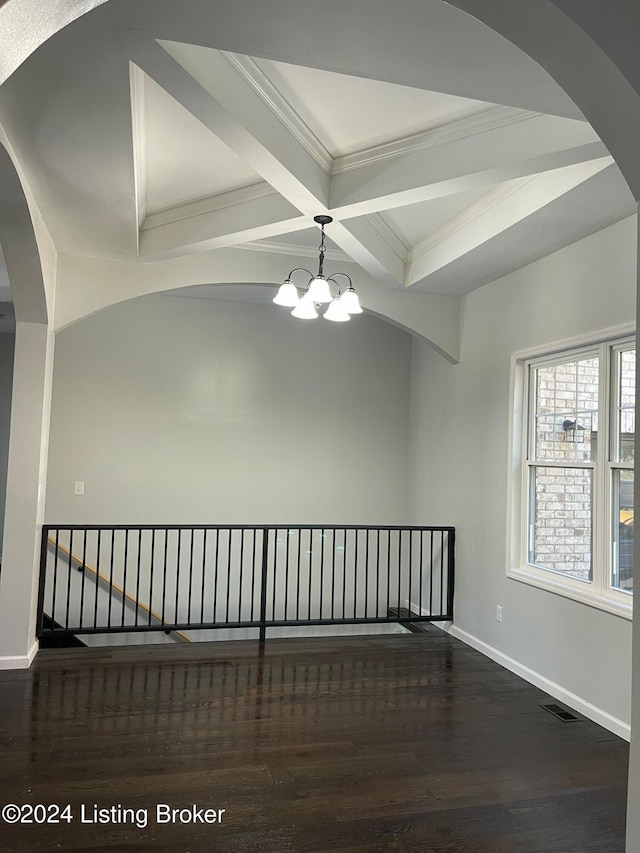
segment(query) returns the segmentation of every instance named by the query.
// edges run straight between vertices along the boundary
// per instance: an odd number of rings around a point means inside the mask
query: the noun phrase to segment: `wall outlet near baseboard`
[[[503,618],[503,610],[501,605],[497,605],[496,610],[496,619],[498,622],[502,622]]]
[[[84,488],[85,484],[84,481],[75,481],[74,486],[74,496],[84,496]]]

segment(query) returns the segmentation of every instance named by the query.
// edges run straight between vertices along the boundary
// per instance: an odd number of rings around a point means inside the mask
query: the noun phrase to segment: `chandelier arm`
[[[353,284],[350,276],[345,273],[340,272],[336,272],[327,278],[327,281],[334,281],[338,288],[339,295],[341,295],[341,290],[339,284],[335,279],[335,276],[344,276],[349,282],[349,287],[353,290]]]
[[[287,277],[287,281],[291,279],[292,274],[298,271],[303,271],[309,276],[310,282],[314,277],[314,275],[310,271],[305,268],[293,268],[289,273]]]

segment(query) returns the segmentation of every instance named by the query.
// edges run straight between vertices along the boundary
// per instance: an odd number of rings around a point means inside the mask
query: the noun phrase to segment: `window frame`
[[[635,324],[626,324],[602,330],[598,335],[584,335],[556,343],[513,353],[511,358],[509,459],[507,551],[507,577],[630,619],[633,611],[633,593],[612,587],[614,548],[613,517],[614,498],[613,481],[615,470],[633,470],[633,464],[618,462],[614,452],[617,440],[619,417],[616,385],[617,367],[617,353],[635,346]],[[584,581],[529,562],[530,534],[530,512],[532,472],[536,467],[580,468],[593,470],[592,535],[592,581]],[[595,459],[583,462],[536,460],[534,454],[536,394],[533,369],[595,355],[599,357],[598,439]]]

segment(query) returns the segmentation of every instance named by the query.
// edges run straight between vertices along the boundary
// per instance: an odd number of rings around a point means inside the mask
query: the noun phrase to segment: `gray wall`
[[[365,314],[346,324],[298,321],[278,307],[169,296],[151,296],[112,307],[58,333],[56,341],[46,515],[50,523],[299,523],[314,522],[405,523],[406,503],[411,343],[408,334]],[[74,481],[85,481],[85,497],[74,497]]]
[[[15,335],[10,333],[0,333],[0,340],[0,559],[2,552],[2,543],[4,531],[4,520],[7,473],[11,404]]]
[[[470,294],[463,305],[463,351],[461,363],[454,367],[419,342],[414,343],[413,358],[410,501],[414,523],[454,524],[457,528],[456,627],[615,718],[628,724],[630,712],[631,621],[506,578],[507,486],[509,474],[508,446],[510,357],[513,351],[628,322],[635,319],[635,219],[629,219]],[[503,605],[504,622],[496,622],[496,604]]]

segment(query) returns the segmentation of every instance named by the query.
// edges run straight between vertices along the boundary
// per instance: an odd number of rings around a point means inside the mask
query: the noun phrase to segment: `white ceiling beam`
[[[178,256],[195,251],[206,251],[217,248],[229,247],[252,241],[271,238],[282,234],[309,228],[309,220],[279,194],[272,191],[268,194],[250,197],[239,203],[220,204],[206,203],[219,201],[220,197],[211,200],[206,199],[147,217],[140,233],[140,256],[147,260],[155,260]],[[240,190],[222,195],[232,199],[243,194]]]
[[[334,175],[331,180],[330,209],[332,214],[341,219],[369,214],[505,181],[606,156],[608,152],[589,126],[582,122],[550,116],[535,116],[455,140],[448,144],[415,150]]]
[[[530,216],[613,164],[611,156],[586,164],[581,164],[509,182],[497,188],[432,234],[411,250],[407,267],[407,286],[423,286],[428,290],[428,276],[459,260],[483,244]]]
[[[406,274],[406,259],[401,257],[385,237],[367,218],[363,217],[346,222],[336,221],[329,226],[331,239],[376,280],[392,288],[400,288],[404,286]]]
[[[149,35],[141,32],[127,33],[127,47],[129,59],[150,77],[287,199],[302,213],[326,208],[329,180],[327,175],[322,176],[320,168],[300,145],[295,158],[290,153],[296,141],[291,139],[286,149],[280,151],[274,133],[266,133],[258,137],[212,96],[206,87],[200,82]]]

